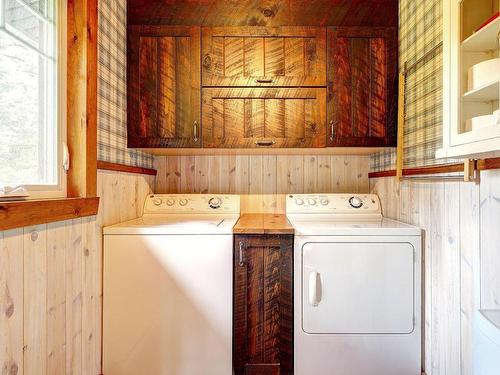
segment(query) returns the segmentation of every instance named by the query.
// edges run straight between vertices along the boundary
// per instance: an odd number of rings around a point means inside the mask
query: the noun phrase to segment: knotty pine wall
[[[425,330],[425,370],[428,375],[452,374],[457,375],[472,375],[472,328],[474,313],[478,308],[500,308],[500,170],[482,172],[480,186],[473,183],[435,183],[404,182],[399,185],[394,178],[379,178],[370,181],[371,191],[380,195],[385,216],[422,227],[425,231],[424,267],[425,277]]]
[[[98,375],[101,371],[102,247],[102,227],[140,216],[145,196],[151,192],[154,181],[154,177],[122,173],[98,171],[98,193],[101,198],[98,216],[41,225],[0,232],[0,373],[12,375],[18,374],[33,375],[53,374]]]
[[[172,156],[156,157],[154,164],[158,172],[155,188],[155,193],[232,193],[241,195],[241,212],[256,212],[285,213],[285,195],[291,193],[348,192],[369,193],[368,173],[369,169],[369,157],[365,156],[294,155],[273,155],[229,156]]]

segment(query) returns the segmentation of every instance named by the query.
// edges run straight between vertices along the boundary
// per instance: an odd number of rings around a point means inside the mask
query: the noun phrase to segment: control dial
[[[162,203],[162,199],[160,198],[154,198],[153,200],[153,204],[156,206],[160,206]]]
[[[296,198],[295,200],[295,204],[298,206],[302,206],[304,204],[304,200],[301,198]]]
[[[356,208],[361,208],[363,206],[363,202],[361,198],[357,197],[352,197],[349,199],[349,203],[351,207]]]
[[[320,201],[321,205],[326,206],[329,204],[329,200],[327,199],[321,199]]]
[[[208,203],[209,203],[209,207],[213,209],[215,209],[220,208],[220,207],[222,203],[221,199],[217,197],[213,197],[212,199],[211,197]]]
[[[309,205],[313,206],[317,204],[315,203],[317,203],[315,199],[310,198],[307,200]]]
[[[186,199],[181,199],[180,198],[179,203],[181,206],[186,206],[188,204],[188,200]]]
[[[175,200],[171,198],[168,198],[166,202],[168,206],[173,206],[175,204]]]

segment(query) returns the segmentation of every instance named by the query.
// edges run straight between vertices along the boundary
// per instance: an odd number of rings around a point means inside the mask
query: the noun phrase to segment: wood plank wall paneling
[[[87,217],[0,232],[0,374],[46,374],[51,375],[68,374],[97,375],[101,373],[102,250],[101,227],[141,216],[145,196],[153,191],[154,176],[98,171],[98,195],[102,198],[98,217]]]
[[[398,184],[395,178],[375,178],[370,181],[372,191],[380,196],[385,216],[423,227],[425,231],[424,262],[425,295],[424,300],[425,314],[424,325],[425,370],[428,375],[440,375],[445,374],[472,375],[472,328],[474,313],[478,308],[500,308],[500,253],[497,246],[500,241],[498,226],[500,219],[500,171],[494,170],[481,173],[481,186],[470,183],[433,183],[405,182]]]
[[[346,192],[368,193],[369,189],[368,173],[369,169],[369,157],[359,156],[299,155],[295,156],[275,155],[252,155],[242,156],[227,155],[223,156],[168,156],[155,158],[155,168],[159,171],[156,180],[155,193],[230,193],[242,195],[241,212],[281,213],[285,211],[285,195],[291,193]]]
[[[481,269],[482,273],[481,282],[481,302],[483,307],[487,309],[496,309],[500,308],[500,253],[499,249],[500,237],[500,231],[497,226],[500,221],[500,169],[481,172],[481,180],[480,221],[482,226],[485,230],[481,231]]]

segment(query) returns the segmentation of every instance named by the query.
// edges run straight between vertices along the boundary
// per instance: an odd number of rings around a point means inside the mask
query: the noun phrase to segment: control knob
[[[308,200],[308,204],[312,206],[316,205],[316,203],[317,203],[315,199],[309,198]]]
[[[166,202],[168,206],[173,206],[175,204],[175,200],[171,198],[168,198]]]
[[[212,199],[211,197],[208,203],[209,203],[209,207],[213,209],[215,209],[220,208],[220,207],[222,203],[221,199],[217,197],[213,197]]]
[[[329,204],[329,200],[327,199],[321,199],[320,201],[321,205],[326,206]]]
[[[349,203],[351,207],[356,208],[361,208],[363,206],[363,202],[361,198],[357,197],[352,197],[349,199]]]
[[[304,200],[301,198],[296,198],[295,200],[295,204],[298,206],[302,206],[304,204]]]
[[[181,206],[186,206],[188,204],[188,200],[186,199],[181,199],[180,198],[179,203]]]
[[[160,206],[162,203],[162,199],[160,198],[154,198],[153,200],[153,204],[156,206]]]

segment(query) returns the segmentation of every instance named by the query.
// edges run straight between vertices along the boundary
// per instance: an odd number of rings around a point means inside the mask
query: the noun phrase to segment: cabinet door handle
[[[196,121],[194,121],[193,128],[193,136],[194,142],[197,142],[198,140],[198,122]]]
[[[320,274],[317,272],[313,271],[309,273],[309,304],[314,307],[318,306],[321,300],[321,281]]]
[[[333,141],[335,137],[335,133],[334,120],[332,119],[329,124],[330,126],[330,141],[334,142]]]
[[[243,241],[240,241],[239,244],[239,265],[240,267],[244,266],[244,260],[243,255],[244,245]]]
[[[271,146],[276,143],[274,140],[258,140],[254,143],[258,146]]]
[[[273,79],[255,79],[255,82],[258,83],[272,83],[273,81]]]

